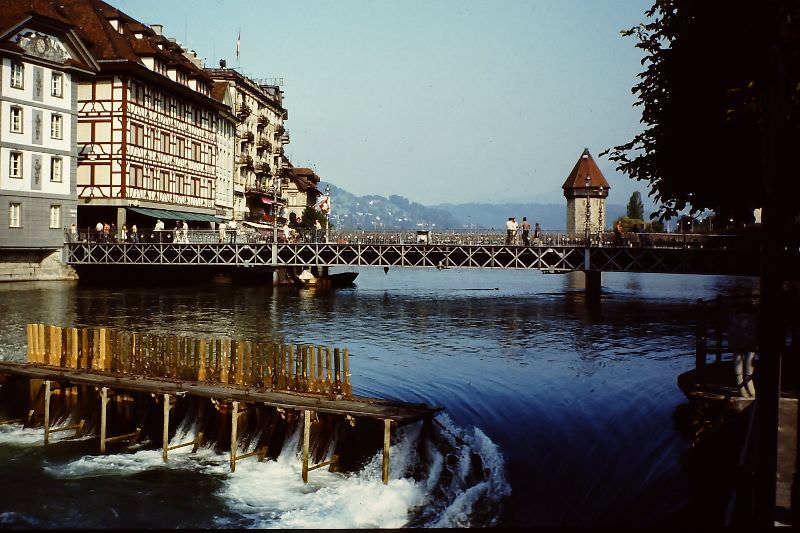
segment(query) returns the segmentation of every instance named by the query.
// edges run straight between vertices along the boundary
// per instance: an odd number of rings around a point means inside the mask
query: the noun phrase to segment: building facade
[[[233,188],[234,192],[233,211],[235,220],[253,222],[271,222],[279,212],[281,185],[280,181],[283,157],[283,145],[289,142],[289,136],[284,127],[284,122],[289,116],[283,105],[283,93],[279,86],[251,79],[234,70],[222,67],[218,69],[206,69],[207,74],[215,81],[215,95],[230,94],[234,113],[238,120],[234,148]]]
[[[76,172],[77,155],[75,136],[77,120],[76,97],[79,77],[92,76],[97,67],[78,36],[64,22],[29,13],[15,13],[3,25],[0,41],[0,199],[0,242],[3,248],[32,249],[57,249],[64,243],[65,230],[77,221]]]
[[[567,202],[567,212],[566,229],[567,233],[583,235],[587,233],[591,235],[606,230],[606,216],[605,201],[608,196],[610,187],[588,150],[584,150],[562,186]]]
[[[157,218],[186,221],[191,224],[216,221],[216,181],[218,120],[223,106],[211,97],[212,81],[176,41],[162,35],[160,26],[145,26],[100,0],[70,0],[63,3],[72,22],[83,30],[93,44],[90,49],[101,68],[96,76],[79,83],[77,142],[79,154],[77,174],[77,191],[80,204],[79,225],[91,228],[99,221],[118,225],[137,223],[142,227],[152,226]]]

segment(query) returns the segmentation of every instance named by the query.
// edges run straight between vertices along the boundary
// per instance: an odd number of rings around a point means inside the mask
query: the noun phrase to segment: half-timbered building
[[[187,221],[191,224],[216,221],[216,194],[217,120],[223,105],[211,97],[212,79],[188,57],[180,44],[162,35],[160,26],[146,26],[100,0],[59,0],[60,9],[85,41],[99,68],[98,74],[79,83],[77,94],[77,143],[78,149],[77,192],[79,200],[78,220],[82,227],[94,226],[97,222],[116,223],[118,227],[136,222],[143,226],[151,225],[157,218]]]

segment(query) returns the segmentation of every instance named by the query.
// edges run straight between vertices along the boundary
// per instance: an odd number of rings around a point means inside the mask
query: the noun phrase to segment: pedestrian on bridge
[[[103,230],[104,224],[100,221],[96,224],[95,229],[95,237],[96,237],[95,241],[98,242],[102,242],[103,234]]]
[[[518,226],[516,222],[514,217],[509,217],[507,223],[506,222],[507,230],[506,245],[510,245],[515,237],[518,229]]]
[[[529,222],[527,221],[527,217],[523,217],[522,222],[522,239],[525,246],[529,246],[529,237],[531,226]]]
[[[218,232],[219,236],[219,243],[224,243],[226,238],[226,224],[227,223],[223,222],[219,224]]]

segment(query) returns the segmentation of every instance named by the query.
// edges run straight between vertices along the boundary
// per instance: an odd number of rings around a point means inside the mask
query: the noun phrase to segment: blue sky
[[[560,187],[584,148],[588,147],[612,187],[608,202],[624,204],[635,189],[640,191],[649,210],[646,184],[630,180],[597,154],[606,148],[630,140],[640,129],[640,114],[630,90],[642,68],[633,38],[623,38],[619,32],[642,21],[652,0],[281,0],[110,0],[111,4],[146,24],[164,24],[164,33],[185,44],[213,67],[224,57],[229,67],[237,67],[235,52],[237,35],[241,32],[240,72],[256,78],[283,78],[291,142],[285,149],[295,166],[312,166],[323,179],[356,194],[400,195],[427,205],[446,202],[565,202]]]

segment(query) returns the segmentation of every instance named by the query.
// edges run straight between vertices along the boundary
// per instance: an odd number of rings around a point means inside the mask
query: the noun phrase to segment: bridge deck
[[[346,399],[320,394],[285,391],[260,390],[231,384],[213,384],[161,378],[115,375],[66,368],[24,363],[0,362],[0,375],[15,376],[60,382],[72,385],[84,385],[121,390],[177,395],[185,394],[221,400],[255,403],[286,409],[305,410],[351,416],[393,420],[402,425],[426,418],[443,409],[423,404],[415,404],[356,396]]]
[[[759,249],[746,248],[695,246],[586,246],[582,244],[541,244],[528,246],[485,244],[420,244],[410,243],[388,244],[348,243],[247,243],[243,244],[221,243],[83,243],[65,244],[65,261],[73,266],[116,265],[151,267],[157,266],[281,267],[318,265],[351,267],[364,266],[393,267],[533,269],[548,273],[558,273],[576,271],[677,273],[690,274],[758,275],[760,267]],[[796,250],[786,251],[784,260],[787,272],[800,272],[800,253]]]

